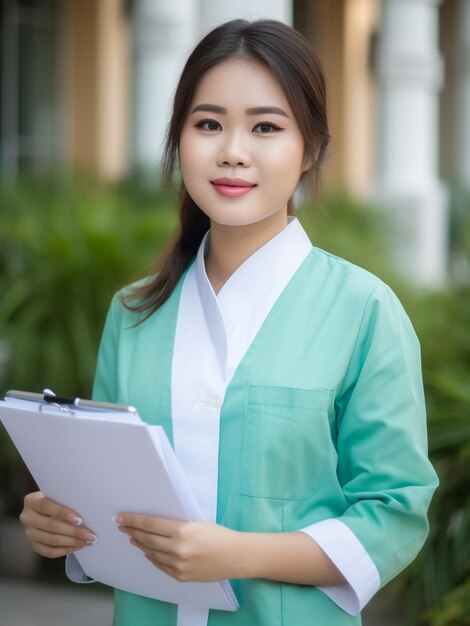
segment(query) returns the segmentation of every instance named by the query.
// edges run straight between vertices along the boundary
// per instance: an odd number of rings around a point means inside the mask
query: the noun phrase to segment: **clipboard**
[[[93,530],[99,539],[95,544],[77,551],[74,555],[87,576],[104,584],[136,594],[168,602],[200,608],[236,611],[238,603],[229,581],[207,582],[179,582],[152,565],[139,550],[130,544],[126,535],[120,532],[112,520],[119,513],[125,511],[189,521],[203,520],[201,512],[163,428],[143,423],[134,407],[60,398],[51,394],[34,394],[14,391],[7,394],[4,401],[0,401],[0,419],[40,489],[46,497],[79,512],[85,526]],[[53,395],[52,399],[45,400],[44,395]]]

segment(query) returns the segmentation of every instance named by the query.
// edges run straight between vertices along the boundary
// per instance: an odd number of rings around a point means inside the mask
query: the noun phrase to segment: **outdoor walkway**
[[[0,626],[111,626],[113,613],[112,600],[112,593],[94,590],[91,585],[80,585],[44,584],[0,578]],[[402,626],[403,622],[384,608],[379,609],[373,600],[363,616],[363,626]]]
[[[0,579],[0,626],[112,626],[113,605],[112,594],[99,591],[93,591],[89,585],[83,586],[72,586],[44,584],[15,580]]]

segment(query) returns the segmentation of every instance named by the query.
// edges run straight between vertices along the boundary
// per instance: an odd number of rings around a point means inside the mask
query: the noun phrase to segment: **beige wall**
[[[344,84],[343,116],[344,178],[347,188],[360,197],[366,195],[370,192],[375,172],[376,102],[376,88],[370,61],[371,38],[377,27],[378,19],[378,0],[346,0],[345,4]]]
[[[320,57],[324,68],[327,84],[329,125],[332,138],[329,157],[324,168],[325,187],[345,187],[358,195],[365,195],[369,190],[374,170],[375,134],[375,88],[369,65],[369,53],[371,37],[378,19],[378,0],[301,0],[296,2],[296,27],[308,37]]]
[[[325,164],[323,178],[326,186],[335,185],[344,180],[344,149],[343,144],[344,138],[343,117],[342,113],[344,93],[344,15],[343,6],[344,0],[302,0],[294,3],[295,9],[295,17],[294,26],[298,29],[309,39],[320,58],[324,69],[327,85],[327,97],[328,121],[332,140],[329,151],[329,155]]]
[[[71,166],[80,171],[91,172],[106,180],[116,180],[127,174],[129,157],[129,130],[130,123],[129,106],[130,90],[129,86],[130,58],[128,25],[123,10],[122,0],[65,0],[64,29],[65,33],[64,42],[66,77],[66,120],[68,151],[71,156]]]

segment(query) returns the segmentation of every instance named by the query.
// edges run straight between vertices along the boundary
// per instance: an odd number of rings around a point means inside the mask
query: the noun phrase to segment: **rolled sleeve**
[[[436,474],[427,456],[426,418],[419,343],[407,315],[393,292],[386,285],[380,285],[371,295],[365,308],[362,324],[348,370],[336,398],[338,439],[338,476],[348,507],[337,520],[349,529],[352,549],[358,549],[351,537],[355,537],[377,568],[382,586],[386,584],[414,559],[425,540],[428,532],[427,512],[432,495],[438,484]],[[358,572],[367,559],[363,559],[356,564]],[[348,575],[349,584],[358,579]],[[340,539],[346,537],[344,529],[339,534]],[[370,582],[365,582],[365,589],[370,589]],[[327,540],[326,546],[330,551],[332,545]],[[371,592],[366,590],[364,598]]]
[[[333,586],[319,586],[318,588],[342,609],[353,615],[359,614],[364,607],[379,589],[381,584],[379,572],[373,561],[361,543],[350,529],[338,519],[327,519],[304,528],[300,531],[310,536],[325,553],[341,573],[347,582],[343,585]]]

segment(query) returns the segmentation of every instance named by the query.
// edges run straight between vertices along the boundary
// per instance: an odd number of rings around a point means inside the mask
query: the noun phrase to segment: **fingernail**
[[[89,545],[93,545],[97,542],[97,538],[94,534],[88,533],[87,532],[84,536],[84,540],[85,539],[87,544]]]
[[[112,520],[115,524],[119,525],[123,524],[124,520],[124,519],[122,515],[115,515],[117,516],[113,516]]]
[[[70,514],[67,516],[67,520],[74,525],[79,526],[83,524],[83,519],[75,514]]]

